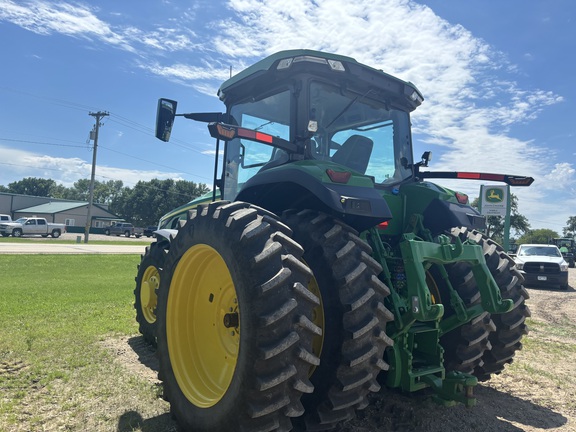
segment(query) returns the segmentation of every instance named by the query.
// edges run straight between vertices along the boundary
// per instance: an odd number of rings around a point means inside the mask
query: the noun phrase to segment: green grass
[[[139,255],[0,255],[0,272],[2,279],[0,286],[0,395],[0,430],[55,430],[62,427],[66,430],[116,430],[117,419],[131,404],[134,411],[152,412],[159,409],[157,398],[158,392],[154,385],[127,372],[99,342],[110,338],[137,334],[138,329],[134,318],[133,299],[134,280]],[[90,417],[90,412],[108,413],[106,419]],[[106,404],[95,409],[94,404]],[[126,403],[134,398],[136,402]]]

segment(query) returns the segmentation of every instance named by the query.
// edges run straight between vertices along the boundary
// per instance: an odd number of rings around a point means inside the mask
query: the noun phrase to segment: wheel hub
[[[156,316],[155,312],[157,304],[157,290],[160,284],[160,277],[158,269],[152,265],[145,270],[140,287],[140,298],[142,313],[147,322],[152,323],[156,322]]]

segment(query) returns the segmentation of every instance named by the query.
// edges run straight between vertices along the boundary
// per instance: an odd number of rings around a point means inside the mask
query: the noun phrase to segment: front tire
[[[367,395],[381,389],[376,379],[381,371],[389,368],[383,359],[385,349],[393,344],[385,333],[386,322],[393,320],[393,316],[384,305],[383,300],[391,292],[377,277],[383,268],[371,257],[372,250],[369,245],[358,237],[358,233],[347,225],[327,215],[310,210],[297,211],[289,210],[283,214],[283,219],[294,231],[294,239],[304,247],[303,259],[311,268],[321,295],[323,322],[323,336],[321,342],[320,365],[313,370],[311,380],[315,388],[314,393],[304,395],[302,399],[306,412],[303,417],[294,420],[298,430],[326,430],[334,428],[339,422],[347,421],[355,417],[355,411],[368,406]]]
[[[12,231],[12,236],[15,237],[21,237],[22,235],[22,230],[18,229],[16,229]]]
[[[156,332],[157,320],[156,316],[157,300],[157,292],[160,286],[161,272],[164,266],[167,246],[167,241],[160,242],[155,242],[146,248],[144,255],[142,255],[137,274],[135,278],[136,286],[134,290],[135,301],[134,306],[136,313],[136,320],[139,325],[139,331],[147,342],[156,347]]]
[[[301,262],[302,248],[289,238],[291,231],[270,213],[246,203],[217,201],[192,210],[171,243],[162,277],[157,307],[159,372],[164,388],[164,396],[170,403],[172,412],[182,429],[196,432],[263,431],[288,431],[292,428],[290,418],[302,414],[301,394],[313,390],[307,373],[319,361],[312,353],[312,338],[322,332],[312,321],[312,314],[319,301],[306,287],[311,276],[310,269]]]

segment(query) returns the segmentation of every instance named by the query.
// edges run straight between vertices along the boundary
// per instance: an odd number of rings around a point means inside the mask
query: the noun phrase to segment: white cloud
[[[151,64],[140,63],[140,68],[147,70],[156,75],[168,78],[171,78],[189,82],[196,81],[209,80],[222,81],[228,78],[228,71],[221,69],[216,69],[212,67],[203,67],[191,66],[186,64],[178,63],[168,66],[162,66],[158,62]]]
[[[215,156],[216,154],[216,150],[214,149],[212,150],[207,150],[200,152],[204,155]],[[220,157],[223,157],[224,154],[224,150],[222,149],[220,149],[218,153]]]
[[[544,176],[547,182],[547,187],[553,189],[557,188],[559,184],[571,185],[573,189],[571,190],[575,191],[574,186],[576,182],[576,169],[569,163],[564,162],[555,164],[554,169],[548,174]]]
[[[195,36],[192,31],[185,29],[178,30],[162,26],[150,31],[145,31],[132,26],[114,26],[97,16],[100,11],[97,7],[84,4],[49,0],[27,0],[16,2],[12,0],[0,0],[0,21],[7,21],[33,32],[42,35],[60,34],[104,43],[136,54],[138,47],[151,48],[155,50],[171,52],[182,50],[200,49],[201,47],[192,41]],[[110,16],[121,17],[121,14],[112,12]]]
[[[91,163],[79,158],[70,158],[54,157],[0,146],[0,185],[7,186],[15,178],[20,179],[28,177],[49,178],[67,187],[71,187],[76,180],[90,178],[91,172]],[[153,170],[140,170],[119,168],[101,165],[96,166],[96,179],[100,181],[117,180],[122,180],[125,186],[132,187],[139,181],[148,181],[154,178],[163,179],[170,178],[176,180],[184,179],[182,173]]]
[[[78,4],[37,0],[26,1],[17,3],[10,0],[1,0],[0,19],[11,22],[33,32],[44,35],[59,33],[75,37],[81,37],[89,39],[97,39],[109,44],[115,45],[130,51],[134,50],[122,35],[112,30],[108,24],[99,19],[89,7]]]

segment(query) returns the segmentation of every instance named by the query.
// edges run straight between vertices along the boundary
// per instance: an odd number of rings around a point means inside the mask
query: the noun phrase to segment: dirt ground
[[[512,365],[507,366],[503,373],[476,387],[477,406],[470,408],[462,406],[445,407],[434,403],[430,393],[403,394],[393,390],[383,390],[371,397],[371,404],[352,421],[340,427],[337,432],[447,432],[482,431],[486,432],[551,431],[576,432],[576,375],[574,343],[576,335],[576,269],[570,269],[570,286],[567,291],[545,288],[528,288],[530,296],[528,304],[532,312],[530,334],[525,340],[524,349],[518,352]],[[141,337],[134,337],[130,339],[107,341],[106,345],[117,354],[118,361],[123,363],[130,371],[158,384],[156,375],[157,363],[152,349],[144,343]],[[154,430],[173,431],[177,430],[169,416],[162,416]]]

